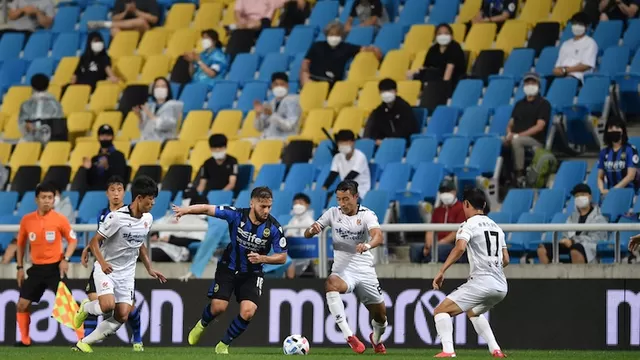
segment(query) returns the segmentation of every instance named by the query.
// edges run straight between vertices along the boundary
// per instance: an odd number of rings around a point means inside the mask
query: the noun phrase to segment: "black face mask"
[[[620,131],[610,131],[608,132],[607,133],[608,138],[612,143],[616,143],[621,141],[622,136],[622,132]]]
[[[113,143],[113,141],[111,140],[100,140],[100,144],[101,148],[108,148],[112,147]]]

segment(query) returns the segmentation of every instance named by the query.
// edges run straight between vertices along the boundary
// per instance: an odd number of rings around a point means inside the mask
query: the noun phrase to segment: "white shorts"
[[[459,287],[446,297],[457,304],[463,312],[466,312],[471,309],[475,315],[480,315],[488,311],[503,300],[507,296],[507,291],[500,291],[481,286],[470,282],[467,282]]]
[[[348,285],[347,293],[354,292],[359,301],[365,305],[374,304],[379,304],[384,302],[380,285],[374,267],[364,267],[356,270],[352,268],[348,268],[338,272],[332,272],[331,275],[335,275],[341,278]]]
[[[96,292],[99,297],[103,295],[115,295],[115,303],[126,303],[132,306],[134,301],[135,281],[135,277],[121,277],[113,276],[113,274],[105,274],[99,266],[94,266],[93,275]]]

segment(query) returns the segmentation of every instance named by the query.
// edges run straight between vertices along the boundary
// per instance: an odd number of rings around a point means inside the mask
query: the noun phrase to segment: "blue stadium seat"
[[[21,33],[6,33],[0,41],[0,61],[4,61],[19,58],[21,50],[23,49],[25,36]]]
[[[556,173],[552,189],[561,190],[567,195],[569,195],[575,185],[582,183],[585,177],[587,169],[587,165],[585,161],[577,160],[570,161],[568,160],[561,163],[557,173]]]
[[[0,192],[0,216],[12,215],[16,207],[18,200],[18,193],[14,191],[6,191]]]
[[[237,192],[248,189],[251,182],[253,178],[254,172],[254,166],[251,164],[240,164],[238,167],[238,174],[234,191]]]
[[[629,47],[625,46],[614,46],[606,49],[596,70],[596,74],[600,75],[611,76],[626,72],[627,65],[631,56],[631,51]],[[593,76],[594,75],[588,74],[585,77]]]
[[[418,122],[418,128],[420,132],[426,125],[428,117],[429,116],[428,109],[419,107],[413,107],[412,110],[415,117]]]
[[[24,193],[24,194],[20,200],[16,215],[22,217],[27,214],[31,212],[36,211],[37,207],[35,200],[35,191],[29,191]]]
[[[237,208],[248,208],[250,203],[250,195],[251,191],[249,190],[242,190],[238,195],[233,205]]]
[[[400,48],[404,38],[404,33],[402,25],[393,23],[388,23],[383,25],[375,38],[373,45],[379,48],[383,55],[384,56],[391,50]]]
[[[126,191],[125,193],[123,202],[126,204],[130,204],[132,201],[132,195],[131,191]]]
[[[346,0],[342,9],[339,16],[339,21],[344,24],[350,16],[351,11],[353,7],[355,0]],[[354,20],[354,24],[355,26],[358,19],[356,17]]]
[[[515,221],[519,218],[521,214],[529,211],[533,203],[534,195],[534,191],[531,189],[511,189],[507,194],[504,200],[500,211],[511,214],[511,222]]]
[[[409,189],[405,191],[404,188],[397,190],[396,199],[398,199],[402,205],[414,205],[427,198],[430,201],[434,201],[437,195],[440,183],[445,175],[445,170],[443,164],[428,162],[426,161],[419,164],[415,172],[412,177]]]
[[[78,191],[65,191],[62,193],[62,197],[68,197],[75,211],[76,208],[77,209],[79,201],[79,195]]]
[[[500,78],[506,77],[512,79],[517,82],[519,82],[523,75],[531,70],[535,56],[535,49],[521,48],[519,49],[514,49],[509,56],[504,64],[503,70],[502,74],[489,76],[489,79]]]
[[[411,170],[411,165],[399,162],[388,163],[380,178],[378,189],[386,191],[390,194],[390,200],[392,201],[396,200],[397,191],[405,189],[409,181]]]
[[[547,100],[551,103],[552,107],[557,109],[573,105],[573,101],[578,88],[579,82],[577,79],[573,78],[565,77],[567,78],[558,78],[553,81],[546,96]]]
[[[606,100],[609,94],[610,82],[608,77],[595,76],[586,78],[585,83],[580,92],[576,106],[568,104],[560,108],[561,112],[565,115],[566,123],[566,139],[569,143],[577,145],[591,145],[596,146],[599,144],[596,131],[593,126],[589,117],[590,114],[600,115],[604,108]],[[568,97],[562,94],[568,102]],[[550,92],[554,89],[555,81]],[[556,104],[549,99],[553,106]]]
[[[70,57],[76,56],[79,46],[79,32],[66,32],[59,35],[55,41],[52,48],[51,57],[57,61],[58,61],[64,57]]]
[[[296,83],[299,82],[299,75],[301,67],[301,65],[306,55],[306,52],[301,53],[295,54],[292,59],[289,66],[289,72],[290,88],[292,83]],[[288,55],[287,56],[291,58],[291,57],[292,56]]]
[[[390,202],[388,193],[386,191],[374,190],[370,190],[366,195],[362,202],[362,205],[370,209],[377,215],[379,223],[384,223],[386,213]]]
[[[310,197],[311,203],[310,207],[313,209],[314,214],[312,215],[316,218],[319,218],[322,214],[324,209],[327,202],[327,191],[318,188],[315,190],[307,190],[303,193]]]
[[[621,110],[626,113],[631,114],[640,114],[640,96],[637,90],[640,85],[640,56],[636,55],[631,67],[632,68],[631,73],[625,73],[616,75],[614,78],[619,94],[619,101]],[[634,72],[634,63],[637,63],[636,68],[638,72]]]
[[[390,21],[393,23],[398,15],[399,8],[401,0],[384,0],[382,2],[388,15]],[[404,0],[401,1],[404,3]]]
[[[261,167],[261,169],[258,174],[253,187],[266,186],[274,190],[280,189],[280,186],[284,178],[286,170],[286,165],[282,164],[266,164]]]
[[[451,137],[446,139],[441,148],[438,159],[438,163],[444,165],[446,171],[451,174],[457,168],[464,166],[470,144],[470,140],[465,137]]]
[[[609,191],[602,203],[601,210],[604,216],[609,218],[609,222],[616,222],[618,218],[630,210],[634,194],[634,190],[630,188],[617,189],[615,188]]]
[[[424,24],[430,2],[431,1],[419,0],[407,0],[404,5],[403,9],[399,16],[398,23],[403,26],[405,33],[412,25],[419,24]]]
[[[54,61],[52,58],[48,58],[40,58],[33,60],[29,66],[24,79],[24,84],[30,84],[31,79],[33,75],[40,73],[44,74],[49,77],[53,76],[54,68]]]
[[[508,252],[516,257],[521,256],[530,251],[535,251],[541,242],[543,232],[513,232],[509,241],[507,241]],[[545,218],[543,214],[529,213],[522,213],[518,219],[517,224],[541,224],[545,222]]]
[[[628,22],[628,26],[623,36],[623,44],[628,47],[635,52],[639,48],[640,44],[640,19],[630,19]]]
[[[459,3],[455,1],[436,1],[429,15],[429,19],[428,24],[437,25],[443,23],[454,23],[458,11]]]
[[[599,54],[601,54],[610,47],[617,45],[621,37],[624,24],[622,20],[611,20],[607,21],[602,21],[598,23],[598,25],[593,34],[592,37],[598,46]]]
[[[375,149],[375,141],[372,139],[366,138],[362,138],[355,141],[355,148],[361,151],[365,155],[368,160],[371,160],[373,157]]]
[[[609,264],[615,262],[615,233],[611,232],[609,235],[609,239],[601,241],[597,244],[596,252],[597,256],[600,260],[600,263],[605,263]],[[628,242],[631,237],[637,235],[637,231],[624,231],[620,233],[620,248],[621,258],[628,255]],[[618,223],[638,223],[637,218],[621,217]]]
[[[479,79],[466,79],[460,81],[457,86],[452,96],[451,103],[451,107],[456,107],[462,110],[468,107],[478,105],[478,101],[482,95],[483,85],[483,81]]]
[[[492,110],[500,106],[504,105],[508,105],[512,96],[515,83],[514,80],[507,78],[503,78],[501,79],[495,79],[491,80],[485,92],[483,97],[481,106],[488,109]]]
[[[77,223],[81,223],[90,224],[97,223],[97,219],[98,213],[108,204],[105,198],[104,191],[89,191],[84,194],[82,199],[78,208],[78,215],[76,221]]]
[[[80,17],[79,26],[79,30],[82,32],[88,32],[87,23],[90,21],[102,21],[107,20],[108,16],[108,10],[106,6],[100,5],[92,5],[87,7]]]
[[[553,74],[553,69],[559,54],[559,47],[545,47],[542,51],[536,63],[535,71],[541,76],[548,76]],[[568,26],[569,31],[571,31],[570,27]]]
[[[484,135],[486,125],[489,118],[489,109],[484,107],[476,106],[466,108],[460,120],[455,136],[461,136],[473,139]],[[446,137],[454,136],[453,134],[449,134],[444,136]]]
[[[216,190],[211,190],[207,195],[208,202],[212,205],[232,205],[233,191]]]
[[[636,147],[636,149],[640,149],[640,136],[632,136],[628,138],[628,143]]]
[[[572,209],[568,209],[566,213],[564,212],[559,212],[553,215],[553,216],[550,222],[552,224],[562,224],[567,222],[567,220],[571,214],[574,210]],[[543,242],[546,243],[552,243],[553,241],[553,232],[546,232],[544,236]],[[562,232],[557,232],[557,238],[559,241],[562,237]]]
[[[406,145],[406,140],[398,138],[385,138],[380,145],[374,156],[374,162],[383,169],[389,163],[396,162],[400,162],[404,156]]]
[[[322,141],[315,150],[312,160],[312,164],[316,167],[318,173],[322,167],[331,164],[333,157],[332,150],[333,146],[330,140],[327,139]]]
[[[252,110],[253,110],[253,102],[256,100],[262,102],[266,100],[269,87],[269,83],[261,81],[246,82],[237,102],[236,108],[240,110],[245,114]]]
[[[481,175],[489,178],[493,177],[496,169],[496,163],[500,155],[502,147],[502,142],[500,138],[496,137],[480,137],[475,143],[470,155],[468,164],[455,169],[456,175],[460,180],[466,180],[471,182],[475,182],[476,177]]]
[[[307,189],[311,189],[315,175],[314,167],[312,164],[304,163],[296,163],[291,166],[285,179],[284,184],[284,189],[291,192],[296,193],[302,192]]]
[[[167,214],[171,202],[172,192],[170,191],[159,191],[158,195],[155,199],[155,203],[151,211],[151,215],[152,215],[154,219],[159,219],[163,217]]]
[[[330,164],[323,166],[316,179],[316,188],[320,188],[322,187],[330,172]],[[333,192],[337,186],[340,180],[338,176],[333,183],[329,185],[327,190],[330,192]]]
[[[3,252],[13,240],[17,234],[8,232],[2,232],[0,235],[0,252]],[[21,220],[21,216],[7,215],[0,215],[0,223],[4,225],[18,225]]]
[[[227,80],[237,82],[241,87],[245,84],[243,83],[253,80],[258,69],[259,57],[255,54],[243,53],[237,55],[234,60],[228,73]]]
[[[286,42],[284,53],[292,57],[298,54],[302,53],[306,54],[314,40],[315,32],[315,28],[311,26],[303,26],[299,25],[294,27]]]
[[[334,0],[327,0],[325,1],[321,1],[316,3],[312,10],[310,15],[308,24],[315,27],[319,31],[323,30],[326,26],[328,24],[333,21],[338,17],[339,7],[340,5],[338,1]]]
[[[260,81],[271,82],[271,75],[276,72],[287,72],[289,65],[289,56],[279,53],[268,53],[264,59],[259,69],[259,73],[258,80]]]
[[[416,169],[420,163],[425,161],[430,162],[436,158],[438,145],[437,139],[434,137],[421,137],[413,140],[407,152],[406,159],[405,159],[407,164],[411,165],[413,169]]]
[[[458,110],[454,108],[440,105],[435,110],[431,117],[431,119],[428,124],[426,134],[436,137],[436,138],[440,144],[442,142],[445,134],[452,133],[457,122],[458,114]]]
[[[261,58],[263,58],[270,53],[279,53],[285,37],[285,30],[282,28],[267,28],[260,32],[260,35],[257,40],[255,46],[255,53]]]
[[[511,223],[511,214],[502,212],[496,212],[492,211],[487,214],[488,217],[498,224],[507,224]],[[507,237],[506,233],[504,237]]]
[[[290,191],[284,190],[273,190],[273,202],[272,209],[271,213],[276,217],[280,214],[288,214],[291,212],[294,193]]]
[[[550,221],[553,215],[563,210],[566,198],[566,194],[564,190],[556,189],[544,189],[540,191],[538,199],[535,204],[532,212],[536,214],[544,215],[545,221]]]
[[[221,110],[226,109],[231,109],[235,100],[238,89],[238,85],[236,82],[228,81],[218,81],[214,86],[212,90],[211,95],[207,104],[207,109],[211,110],[215,113]]]
[[[609,95],[610,81],[609,77],[595,76],[597,77],[589,77],[585,79],[585,83],[580,91],[577,101],[577,106],[584,106],[590,114],[601,114],[604,108],[606,98]]]
[[[525,96],[523,88],[524,86],[524,82],[521,82],[520,86],[518,88],[514,97],[515,102],[516,102],[524,98]],[[547,88],[547,82],[546,78],[541,78],[540,81],[539,93],[544,96],[546,92]]]
[[[56,11],[51,29],[52,33],[58,33],[74,31],[76,23],[78,22],[80,14],[80,8],[75,6],[66,6],[62,7],[58,7]],[[38,33],[36,32],[34,35]]]
[[[203,106],[205,102],[208,91],[208,85],[203,83],[188,83],[184,88],[179,98],[184,104],[183,109],[183,113],[185,118],[189,111],[196,110],[202,110]]]
[[[511,118],[513,107],[512,105],[504,105],[499,107],[494,110],[494,114],[491,120],[490,126],[488,132],[489,135],[502,137],[506,135],[507,126]]]
[[[36,32],[31,35],[25,46],[23,54],[23,59],[30,61],[32,61],[35,59],[48,57],[48,53],[51,46],[52,40],[52,36],[50,32],[44,31]]]
[[[27,63],[24,59],[14,59],[5,60],[0,70],[0,94],[2,94],[11,86],[20,84],[23,76],[26,71]]]
[[[360,46],[368,46],[373,43],[374,35],[374,30],[375,30],[373,26],[369,26],[363,27],[358,26],[353,28],[352,29],[347,36],[345,40],[348,44],[349,43]]]

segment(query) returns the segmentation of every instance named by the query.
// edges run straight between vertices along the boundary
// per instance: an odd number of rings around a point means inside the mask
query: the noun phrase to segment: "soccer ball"
[[[284,340],[283,345],[283,351],[285,355],[307,355],[309,351],[309,342],[304,336],[300,335],[290,335]]]

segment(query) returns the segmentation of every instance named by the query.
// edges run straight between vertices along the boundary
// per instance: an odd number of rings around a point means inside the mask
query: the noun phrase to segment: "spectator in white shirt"
[[[300,119],[302,115],[302,109],[300,105],[300,100],[298,94],[289,94],[289,79],[285,72],[277,72],[272,75],[272,81],[271,88],[274,98],[268,103],[263,103],[258,100],[254,101],[254,111],[257,113],[254,121],[254,126],[257,130],[262,132],[262,138],[267,139],[285,139],[289,136],[297,134]]]
[[[359,150],[355,148],[355,136],[353,132],[349,130],[340,130],[335,137],[339,152],[333,158],[331,166],[331,171],[323,185],[323,189],[327,190],[339,175],[342,181],[347,180],[353,180],[358,183],[359,194],[362,199],[371,188],[371,177],[369,167],[369,162],[365,155]]]
[[[559,55],[552,73],[558,77],[562,77],[571,76],[583,83],[584,74],[592,72],[595,68],[598,51],[597,43],[589,36],[585,34],[590,20],[585,12],[575,13],[571,20],[572,27],[571,27],[574,37],[564,42],[560,48]]]
[[[310,208],[311,200],[305,193],[298,193],[293,197],[292,217],[287,226],[297,228],[289,228],[285,230],[285,235],[287,238],[294,237],[304,237],[304,231],[315,222],[314,211]],[[294,278],[306,271],[311,263],[311,261],[307,259],[294,259],[287,270],[287,278]]]

